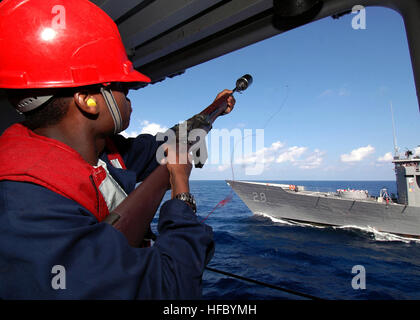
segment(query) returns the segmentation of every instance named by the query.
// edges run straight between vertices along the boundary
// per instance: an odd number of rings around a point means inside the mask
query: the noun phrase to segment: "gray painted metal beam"
[[[111,0],[90,0],[97,5],[109,15],[113,20],[117,20],[118,19],[130,10],[139,4],[145,1],[143,0],[117,0],[119,1]]]
[[[162,33],[179,24],[187,19],[220,2],[222,0],[156,0],[139,12],[119,24],[119,29],[125,45],[128,49],[132,49],[140,45],[146,41]]]
[[[91,2],[100,7],[101,5],[110,0],[88,0]]]
[[[420,17],[420,0],[414,0],[409,6],[404,4],[405,3],[400,3],[399,10],[404,20],[407,37],[410,53],[414,77],[416,88],[417,97],[420,111]],[[400,2],[406,2],[405,0]]]
[[[159,58],[218,32],[246,19],[271,8],[273,4],[272,0],[232,0],[201,17],[147,44],[136,49],[134,57],[132,59],[135,66],[141,66]]]
[[[141,67],[140,71],[145,73],[154,81],[159,81],[170,75],[178,73],[191,67],[202,63],[265,39],[280,33],[280,31],[274,28],[271,23],[272,15],[266,17],[228,33],[223,33],[222,36],[192,47],[188,50],[182,50],[174,54],[165,57],[156,62],[152,62]]]

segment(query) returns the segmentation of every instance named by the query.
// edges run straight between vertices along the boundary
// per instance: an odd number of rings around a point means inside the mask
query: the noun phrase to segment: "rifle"
[[[120,203],[109,215],[103,222],[110,224],[125,235],[131,246],[136,247],[140,246],[155,214],[167,190],[170,190],[169,176],[169,172],[166,165],[159,165],[143,182]],[[217,99],[209,106],[201,112],[188,120],[187,121],[187,128],[188,132],[193,129],[202,129],[209,133],[215,120],[226,111],[228,97],[235,92],[241,92],[247,89],[251,85],[253,80],[251,75],[246,74],[236,81],[236,86],[232,93],[223,95]],[[205,148],[204,142],[198,149],[189,151],[193,153],[195,167],[201,168],[204,164],[203,157],[200,158],[200,153]],[[171,129],[179,133],[179,124]]]

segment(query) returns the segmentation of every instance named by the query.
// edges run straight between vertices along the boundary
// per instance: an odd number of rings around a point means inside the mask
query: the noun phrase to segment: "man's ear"
[[[99,114],[99,105],[96,97],[87,93],[88,92],[76,92],[74,95],[74,100],[77,106],[83,111],[87,113],[92,115],[96,115]]]

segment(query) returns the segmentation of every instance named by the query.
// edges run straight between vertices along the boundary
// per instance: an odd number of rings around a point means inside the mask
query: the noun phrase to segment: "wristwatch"
[[[193,211],[195,214],[197,210],[196,203],[196,202],[192,194],[188,192],[184,192],[176,195],[175,198],[183,201],[189,205],[193,210]]]

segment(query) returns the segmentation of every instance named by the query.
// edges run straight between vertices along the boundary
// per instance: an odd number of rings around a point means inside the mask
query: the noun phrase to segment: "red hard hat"
[[[117,27],[111,18],[97,6],[86,0],[5,0],[0,3],[0,88],[20,89],[77,87],[95,84],[114,82],[151,82],[148,77],[134,70],[132,64],[128,59]]]

